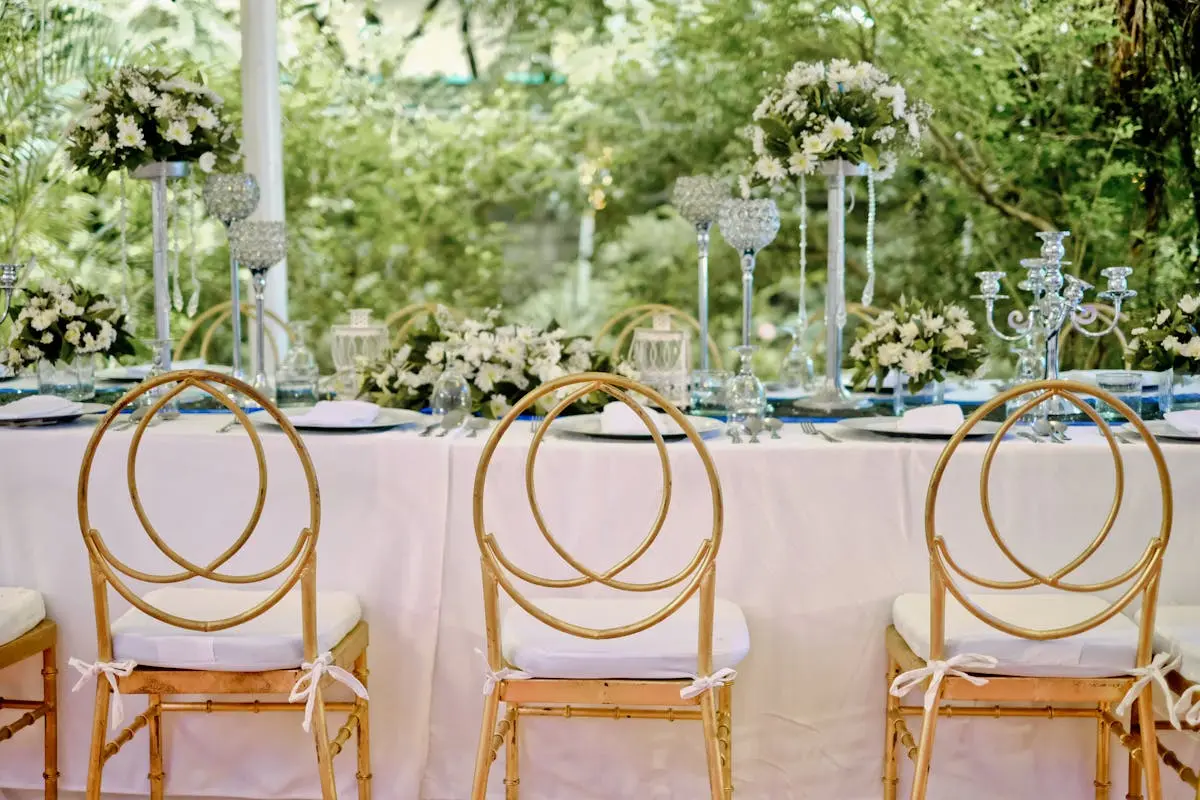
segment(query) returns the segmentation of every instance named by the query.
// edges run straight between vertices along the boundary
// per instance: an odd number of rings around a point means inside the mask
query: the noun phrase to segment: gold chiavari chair
[[[911,800],[925,798],[938,716],[1084,718],[1097,720],[1095,796],[1100,800],[1109,799],[1109,750],[1112,733],[1130,752],[1130,798],[1141,798],[1143,772],[1150,800],[1161,799],[1151,684],[1163,685],[1169,658],[1153,651],[1153,633],[1162,560],[1172,526],[1172,489],[1161,450],[1136,413],[1108,393],[1086,384],[1056,380],[1035,382],[1000,393],[974,413],[953,436],[936,463],[925,503],[926,541],[930,558],[930,594],[901,595],[893,604],[893,624],[885,632],[888,657],[884,783],[884,800],[895,800],[898,788],[897,748],[904,748],[915,763]],[[1077,556],[1054,572],[1042,573],[1019,558],[998,530],[991,511],[990,477],[997,448],[1014,424],[1038,405],[1053,400],[1073,405],[1100,428],[1115,464],[1115,497],[1100,532]],[[1003,423],[984,453],[979,485],[982,514],[992,541],[1022,577],[1002,581],[976,574],[955,559],[934,517],[945,470],[967,435],[981,421],[1012,399],[1033,395]],[[1131,567],[1108,579],[1087,583],[1071,578],[1105,542],[1116,520],[1124,492],[1124,461],[1113,431],[1083,397],[1093,397],[1119,411],[1141,435],[1154,464],[1161,493],[1162,524]],[[923,706],[902,705],[902,697],[919,686],[926,687]],[[922,718],[919,744],[908,730],[906,716]],[[1137,599],[1141,602],[1140,624],[1121,613]],[[1132,707],[1131,732],[1127,732],[1120,718]],[[1099,594],[1121,592],[1112,602]],[[967,592],[967,584],[989,592]]]
[[[24,700],[0,698],[0,710],[10,709],[26,711],[16,721],[0,727],[0,742],[10,739],[14,734],[40,720],[44,720],[44,795],[47,800],[56,800],[58,779],[57,714],[57,678],[56,655],[57,629],[55,623],[47,618],[43,597],[39,592],[24,588],[0,587],[0,670],[38,656],[42,659],[43,696],[41,700]]]
[[[173,356],[174,361],[182,361],[188,347],[194,338],[204,332],[200,342],[198,357],[207,362],[214,338],[218,331],[224,330],[224,324],[232,317],[232,301],[225,301],[207,309],[196,317],[189,328],[178,341]],[[290,343],[291,331],[286,320],[268,308],[266,314],[268,320],[275,324]],[[274,338],[268,335],[265,340],[277,364],[279,356],[278,346]],[[254,318],[255,306],[250,303],[242,303],[241,309],[248,322]]]
[[[97,683],[87,788],[88,800],[100,800],[103,765],[143,728],[149,728],[151,800],[164,799],[163,722],[167,712],[231,712],[304,711],[303,728],[314,736],[323,800],[337,798],[332,760],[357,730],[358,798],[365,800],[371,795],[368,707],[366,688],[368,628],[354,594],[316,591],[316,547],[320,522],[320,500],[316,475],[306,448],[286,416],[245,382],[207,370],[184,370],[152,378],[123,396],[100,421],[85,450],[78,485],[78,515],[89,558],[97,632],[98,659],[93,663],[69,660],[82,676],[75,690],[94,677]],[[250,520],[227,549],[205,565],[192,562],[172,548],[147,517],[136,483],[137,456],[144,434],[163,405],[189,388],[201,389],[236,416],[250,438],[258,468],[258,489]],[[274,567],[252,574],[226,574],[219,570],[242,550],[257,528],[265,503],[267,480],[266,455],[257,429],[230,396],[234,392],[258,403],[280,427],[300,463],[306,486],[302,501],[307,521],[290,552]],[[99,446],[120,412],[151,391],[152,405],[133,431],[126,462],[128,489],[136,515],[150,540],[180,570],[167,574],[148,573],[120,560],[93,526],[89,511],[94,462]],[[106,741],[110,719],[114,730],[123,723],[122,696],[140,694],[148,697],[148,707],[110,742]],[[171,695],[289,695],[289,702],[171,701]],[[323,695],[331,680],[347,685],[358,697],[352,702],[327,702]],[[110,620],[108,594],[110,589],[134,607],[115,620]],[[331,742],[328,735],[325,711],[346,712],[350,715]],[[197,578],[238,588],[233,589],[174,586]],[[141,595],[128,585],[127,579],[162,587]],[[246,588],[276,582],[270,589]]]
[[[454,319],[460,319],[464,316],[461,311],[449,307],[435,302],[421,302],[408,305],[390,314],[385,320],[385,326],[389,329],[396,328],[392,341],[392,347],[399,347],[410,334],[419,326],[424,324],[436,314],[439,309],[445,309]]]
[[[744,616],[736,604],[715,598],[716,560],[723,530],[723,506],[718,476],[703,441],[681,413],[655,391],[613,374],[583,373],[548,382],[524,397],[499,423],[483,449],[474,484],[474,524],[481,555],[487,637],[485,703],[474,775],[473,800],[484,799],[491,764],[504,746],[506,799],[516,800],[519,790],[519,720],[527,716],[597,717],[702,721],[712,800],[732,798],[732,688],[736,666],[749,651],[749,636]],[[572,556],[549,531],[536,500],[533,469],[546,432],[561,412],[586,396],[601,392],[630,407],[651,431],[663,472],[663,490],[659,513],[649,533],[631,553],[607,570],[594,571]],[[579,577],[551,580],[521,568],[503,552],[485,520],[484,497],[489,468],[500,440],[521,414],[548,395],[561,398],[538,428],[526,457],[525,480],[534,520],[542,536]],[[620,576],[647,553],[664,525],[671,498],[670,459],[660,431],[630,394],[640,394],[665,410],[694,447],[705,469],[712,500],[713,529],[684,569],[667,579],[643,583],[626,580]],[[617,590],[620,596],[600,598],[567,597],[527,598],[518,584],[558,593],[591,585]],[[498,599],[501,588],[515,604],[502,618]],[[674,597],[628,595],[662,590],[675,591]],[[500,703],[506,705],[503,717],[497,725]]]
[[[644,304],[625,309],[611,317],[601,328],[593,339],[593,344],[598,350],[607,336],[613,336],[615,340],[610,352],[611,359],[617,360],[629,345],[629,341],[636,329],[650,324],[656,315],[666,315],[673,323],[684,327],[699,334],[701,325],[697,319],[681,309],[665,304]],[[723,361],[720,350],[712,336],[709,335],[707,344],[713,369],[722,369]]]

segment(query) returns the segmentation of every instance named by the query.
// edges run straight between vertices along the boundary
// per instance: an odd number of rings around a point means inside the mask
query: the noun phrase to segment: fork
[[[840,443],[840,441],[827,432],[817,428],[815,424],[810,420],[802,420],[800,424],[801,431],[805,434],[811,436],[818,436],[831,443]]]
[[[128,419],[113,426],[110,430],[117,431],[122,431],[132,427],[139,423],[145,416],[148,410],[149,406],[140,406],[132,411]],[[152,425],[157,424],[157,418],[150,423]]]

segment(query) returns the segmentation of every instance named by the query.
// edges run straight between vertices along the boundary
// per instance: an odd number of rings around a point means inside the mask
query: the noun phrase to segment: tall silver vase
[[[151,187],[153,240],[153,266],[155,339],[160,349],[157,357],[164,371],[171,371],[172,363],[170,322],[171,302],[169,287],[169,228],[167,180],[186,177],[191,169],[188,162],[154,162],[138,168],[132,174],[133,178],[147,181]]]

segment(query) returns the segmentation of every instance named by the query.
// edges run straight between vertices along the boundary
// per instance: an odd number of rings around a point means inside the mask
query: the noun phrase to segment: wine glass
[[[454,412],[460,412],[464,417],[469,415],[471,410],[471,396],[470,387],[465,377],[456,368],[449,368],[435,381],[430,400],[431,411],[433,415],[443,418]]]
[[[779,382],[783,389],[808,391],[813,387],[815,380],[814,362],[804,340],[803,331],[797,327],[789,330],[793,340],[792,346],[781,364],[779,372]]]

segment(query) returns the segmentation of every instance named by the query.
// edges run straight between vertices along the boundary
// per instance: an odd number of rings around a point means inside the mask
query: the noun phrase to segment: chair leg
[[[916,761],[912,787],[910,795],[910,800],[923,800],[926,796],[937,720],[940,701],[945,689],[944,680],[939,686],[938,690],[930,707],[925,709],[923,716],[921,734]]]
[[[1143,769],[1146,785],[1146,793],[1148,800],[1162,800],[1162,791],[1157,744],[1156,728],[1154,722],[1152,688],[1148,685],[1136,702],[1139,707],[1139,718],[1145,721],[1141,726],[1140,735],[1143,759]]]
[[[705,691],[700,697],[701,701],[701,712],[704,734],[711,795],[712,800],[725,800],[725,791],[720,754],[720,745],[718,735],[718,726],[714,691]]]
[[[507,706],[506,717],[509,723],[505,737],[506,770],[504,783],[506,800],[519,800],[520,771],[519,766],[519,716],[516,704]]]
[[[59,775],[58,766],[58,704],[56,647],[52,645],[43,652],[43,701],[48,707],[44,720],[44,786],[45,800],[57,800],[57,788]]]
[[[891,685],[899,671],[899,667],[889,655],[886,678],[884,774],[883,773],[884,800],[896,800],[898,788],[897,740],[896,720],[899,713],[900,699],[891,695],[890,690]]]
[[[717,688],[718,708],[718,739],[721,746],[722,775],[726,800],[732,800],[734,788],[732,773],[732,726],[733,686],[728,683]]]
[[[361,710],[357,732],[357,766],[358,800],[371,800],[371,783],[372,777],[370,761],[369,703],[359,698],[355,703]],[[369,672],[367,661],[367,653],[365,649],[355,661],[354,674],[366,688]]]
[[[1128,775],[1126,800],[1143,800],[1142,789],[1143,777],[1141,762],[1135,756],[1133,750],[1127,749],[1126,753],[1128,768]],[[1134,739],[1138,739],[1140,735],[1140,727],[1138,719],[1139,704],[1135,703],[1131,712],[1129,733]]]
[[[111,697],[109,684],[104,680],[97,681],[92,737],[89,760],[86,796],[87,800],[100,800],[103,764],[103,750],[106,743]]]
[[[161,695],[152,694],[148,696],[150,710],[155,712],[150,716],[148,727],[150,755],[149,764],[150,800],[164,800],[164,782],[163,759]]]
[[[1111,704],[1101,703],[1098,708],[1099,712],[1097,722],[1096,775],[1094,783],[1095,793],[1095,800],[1109,800],[1111,783],[1110,754],[1111,733],[1110,728],[1102,715],[1110,710]]]
[[[319,774],[321,783],[323,800],[337,800],[337,794],[336,783],[330,748],[325,709],[322,689],[318,686],[313,689],[316,696],[312,724],[312,731],[316,748]]]
[[[499,703],[498,689],[485,698],[473,781],[472,800],[485,800],[488,780],[492,759],[492,738],[494,733]]]

